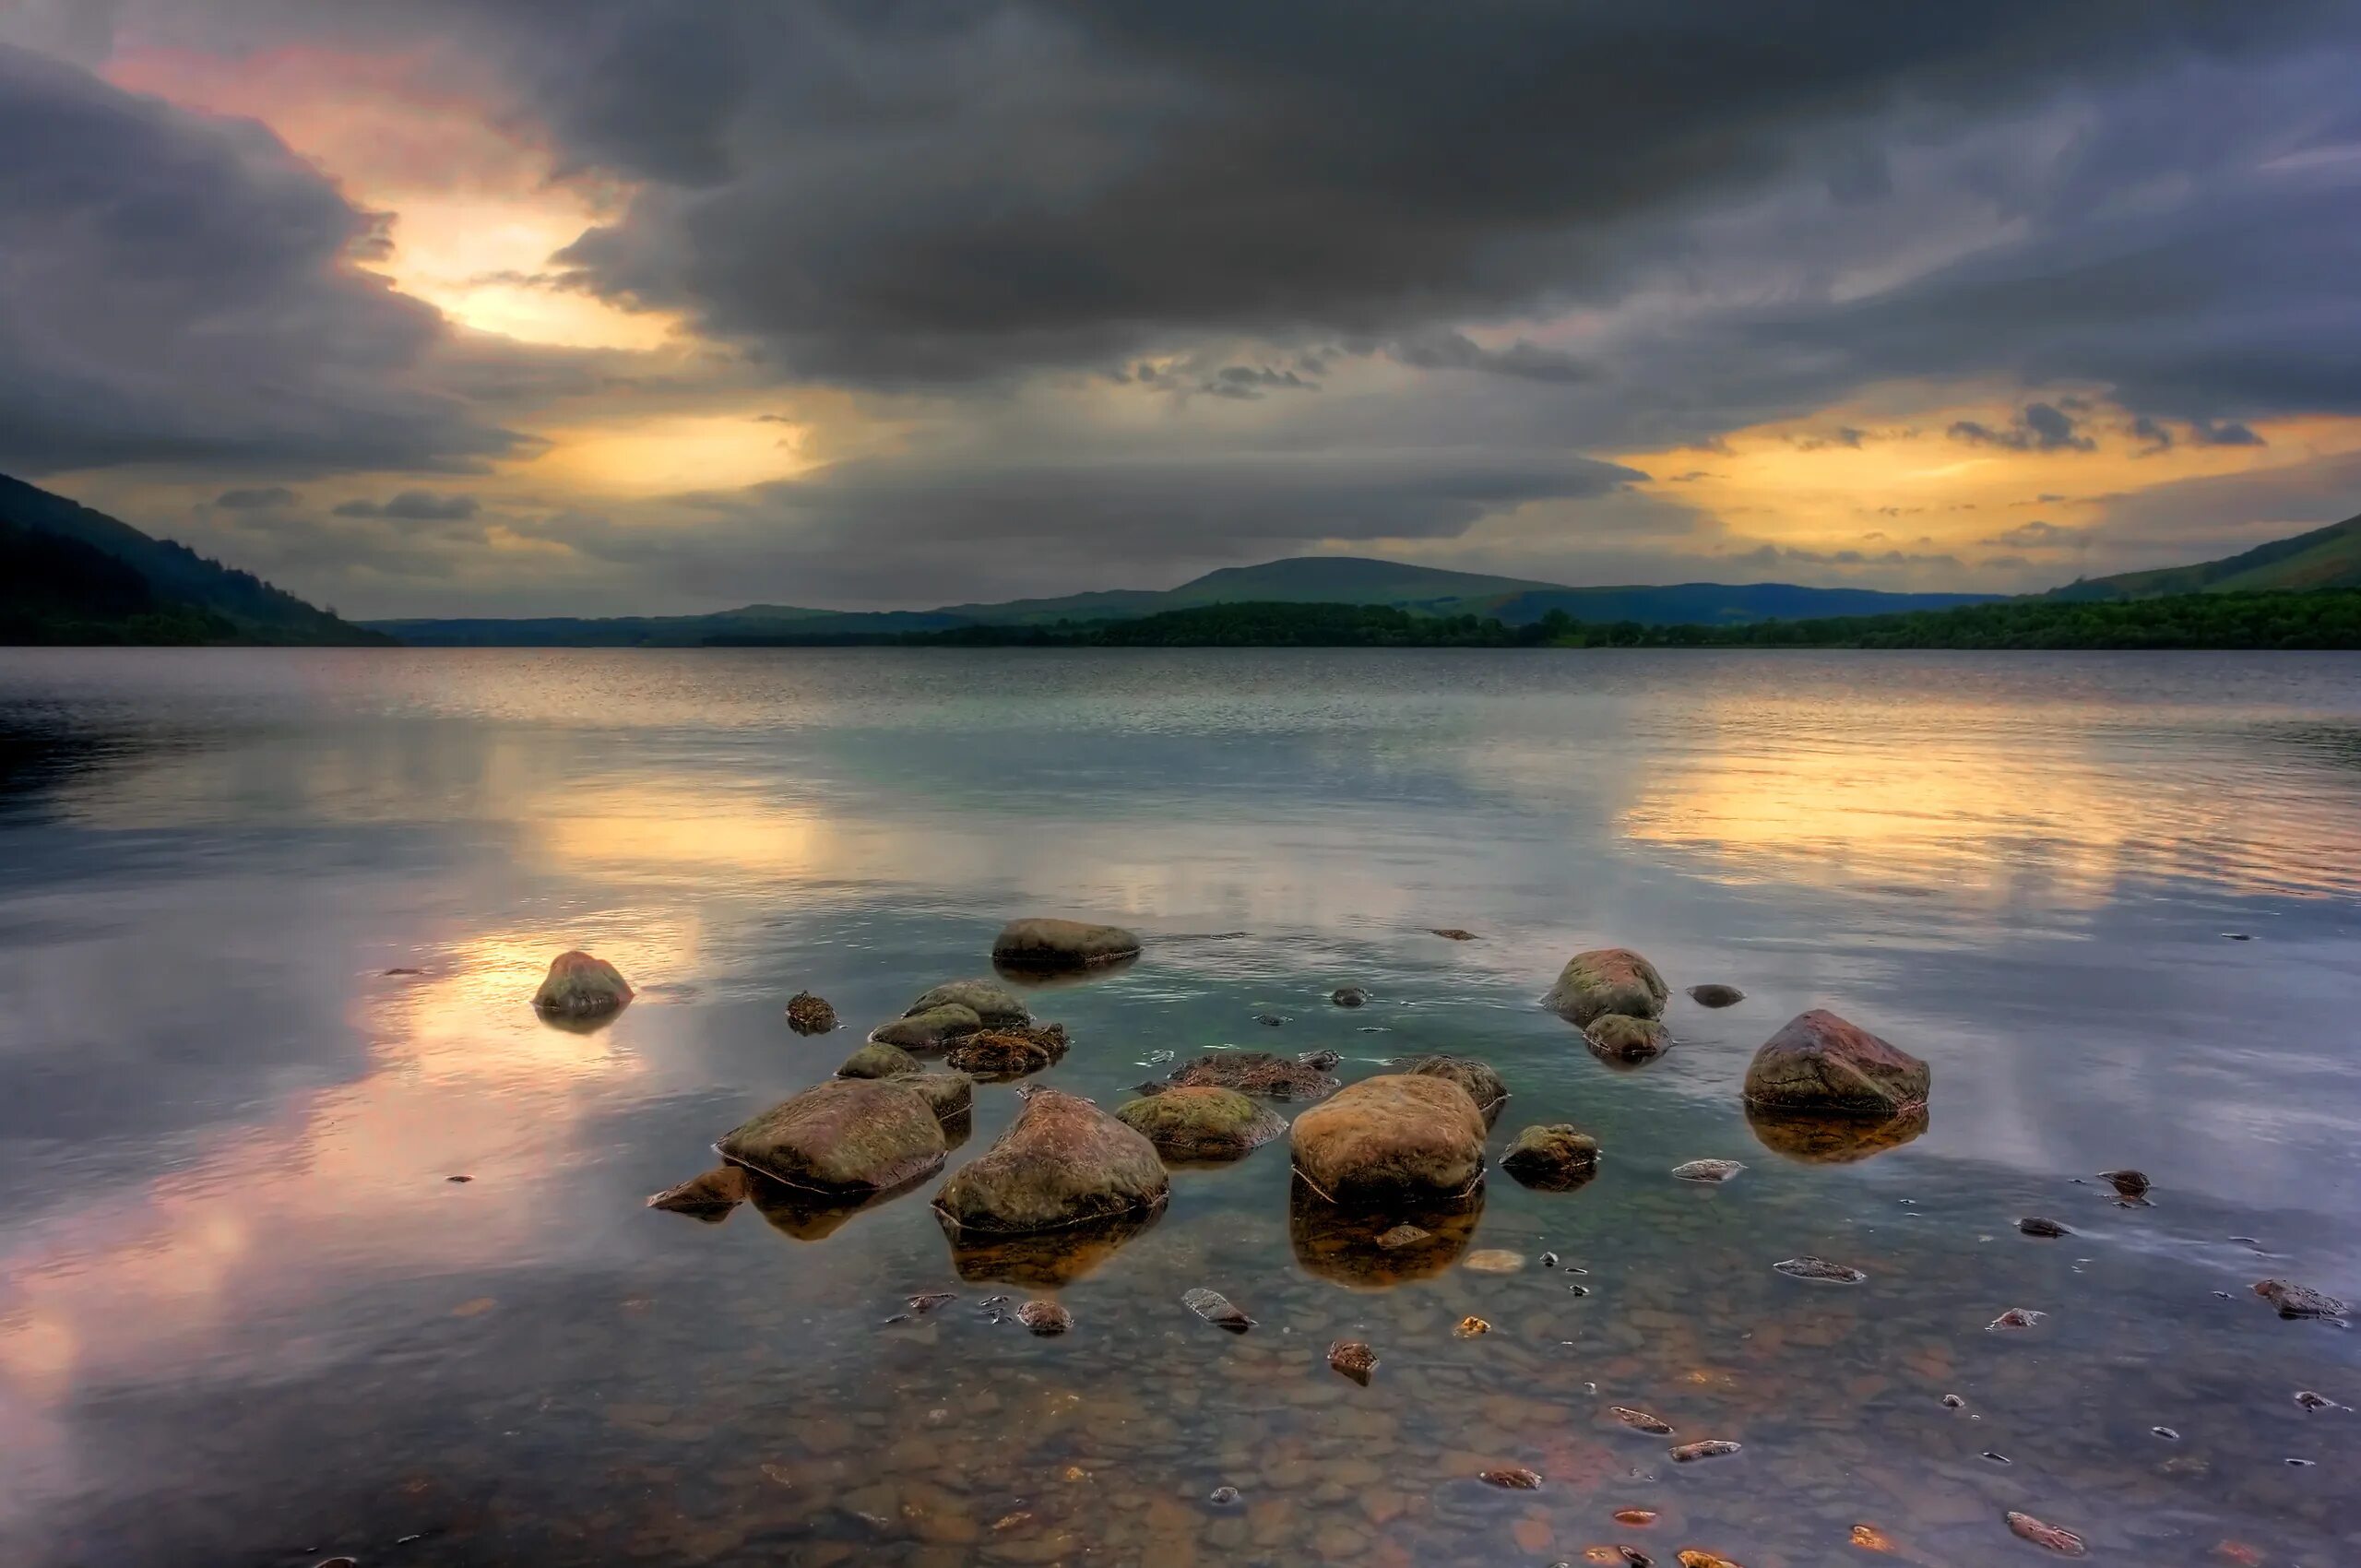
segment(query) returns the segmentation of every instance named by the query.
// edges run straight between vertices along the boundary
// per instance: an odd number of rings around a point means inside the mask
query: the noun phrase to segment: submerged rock
[[[2343,1318],[2350,1310],[2344,1301],[2310,1288],[2280,1279],[2272,1278],[2256,1282],[2251,1289],[2277,1310],[2283,1318]]]
[[[2098,1173],[2101,1179],[2109,1182],[2120,1197],[2131,1200],[2143,1200],[2152,1189],[2151,1180],[2142,1171],[2127,1169]]]
[[[1986,1326],[1988,1331],[2005,1331],[2029,1329],[2037,1325],[2047,1314],[2032,1309],[2012,1308],[2006,1311]]]
[[[1034,1289],[1058,1289],[1076,1282],[1111,1260],[1122,1247],[1152,1227],[1163,1213],[1160,1207],[1121,1214],[1058,1229],[1014,1235],[952,1228],[946,1223],[955,1269],[963,1281],[1004,1283]]]
[[[1371,1348],[1361,1341],[1340,1341],[1334,1342],[1329,1349],[1327,1360],[1332,1369],[1363,1386],[1369,1385],[1379,1359]]]
[[[1489,1334],[1492,1325],[1487,1321],[1472,1314],[1464,1317],[1454,1327],[1454,1336],[1463,1338],[1471,1338]]]
[[[1025,1027],[1033,1021],[1026,1004],[1005,987],[989,979],[962,979],[940,984],[920,994],[906,1011],[905,1016],[917,1016],[944,1005],[964,1006],[975,1014],[986,1028]]]
[[[1657,1436],[1674,1435],[1675,1428],[1651,1413],[1635,1408],[1617,1406],[1610,1408],[1609,1412],[1623,1425],[1642,1432]]]
[[[1335,1006],[1350,1009],[1363,1006],[1369,999],[1367,992],[1358,987],[1344,987],[1332,992],[1331,1000]]]
[[[1201,1319],[1231,1333],[1242,1334],[1254,1326],[1254,1320],[1237,1307],[1219,1292],[1200,1286],[1185,1292],[1181,1301]]]
[[[1477,940],[1476,933],[1460,928],[1430,928],[1431,934],[1449,940],[1458,942],[1465,942]]]
[[[1210,1087],[1229,1088],[1246,1094],[1283,1099],[1318,1099],[1336,1092],[1339,1081],[1325,1069],[1304,1060],[1263,1051],[1229,1051],[1204,1053],[1174,1070],[1164,1081],[1168,1087]]]
[[[941,1164],[948,1148],[943,1133],[927,1099],[914,1089],[876,1079],[832,1079],[799,1093],[726,1134],[717,1146],[725,1158],[785,1183],[825,1193],[859,1194],[897,1187],[922,1176]]]
[[[1676,1446],[1668,1451],[1670,1457],[1679,1463],[1689,1463],[1735,1455],[1740,1451],[1741,1443],[1726,1440],[1703,1440]]]
[[[1398,1247],[1413,1247],[1433,1237],[1434,1231],[1420,1229],[1417,1225],[1396,1225],[1391,1229],[1379,1232],[1376,1243],[1390,1253]]]
[[[2051,1239],[2063,1238],[2072,1234],[2069,1228],[2058,1221],[2041,1217],[2024,1217],[2018,1219],[2018,1228],[2022,1233],[2031,1237]]]
[[[940,1123],[950,1123],[967,1116],[971,1112],[973,1099],[973,1080],[962,1072],[917,1071],[897,1075],[888,1081],[913,1090],[924,1098]]]
[[[1716,983],[1706,983],[1689,987],[1688,994],[1692,1001],[1704,1007],[1716,1009],[1728,1007],[1745,1000],[1745,993],[1736,987]]]
[[[1485,1062],[1472,1057],[1435,1054],[1414,1058],[1395,1064],[1397,1072],[1437,1078],[1454,1084],[1467,1093],[1484,1117],[1488,1127],[1496,1120],[1510,1093],[1497,1071]]]
[[[1670,1031],[1658,1020],[1610,1013],[1595,1017],[1584,1028],[1584,1042],[1595,1054],[1609,1062],[1634,1063],[1651,1060],[1671,1047],[1674,1040]]]
[[[686,1215],[706,1223],[719,1223],[748,1197],[747,1173],[742,1168],[726,1164],[645,1200],[648,1208]]]
[[[1232,1160],[1284,1134],[1287,1123],[1277,1113],[1234,1089],[1192,1085],[1169,1088],[1154,1096],[1128,1102],[1116,1110],[1116,1117],[1145,1136],[1167,1159],[1189,1161]]]
[[[976,1033],[983,1028],[981,1017],[972,1009],[956,1004],[945,1004],[884,1024],[870,1031],[870,1040],[913,1051],[941,1051],[961,1038]]]
[[[1658,1017],[1670,993],[1655,967],[1637,953],[1619,947],[1580,952],[1568,961],[1545,999],[1545,1005],[1576,1026],[1586,1026],[1602,1016],[1619,1014],[1638,1018]]]
[[[1482,1470],[1477,1478],[1484,1483],[1501,1489],[1528,1491],[1537,1490],[1542,1483],[1542,1476],[1531,1469],[1515,1467],[1500,1467]]]
[[[614,1012],[631,1001],[635,992],[612,964],[582,951],[568,951],[553,960],[533,1000],[534,1009],[547,1016],[570,1018],[592,1017]]]
[[[1728,1181],[1746,1169],[1742,1162],[1719,1158],[1705,1158],[1687,1162],[1673,1169],[1670,1175],[1679,1180],[1697,1182],[1718,1184]]]
[[[1745,1077],[1744,1097],[1749,1104],[1780,1111],[1891,1118],[1928,1101],[1931,1075],[1928,1064],[1826,1010],[1811,1010],[1791,1020],[1759,1049]]]
[[[891,1044],[872,1039],[860,1047],[838,1067],[836,1075],[841,1078],[879,1079],[918,1075],[920,1070],[919,1062],[907,1051]]]
[[[1070,1046],[1067,1034],[1062,1025],[1050,1024],[1026,1028],[987,1028],[962,1037],[950,1046],[945,1059],[949,1065],[988,1081],[1005,1081],[1044,1069],[1063,1059]]]
[[[991,956],[994,964],[1010,969],[1055,971],[1091,968],[1134,957],[1142,951],[1138,934],[1119,927],[1058,919],[1020,919],[1006,924],[994,942]]]
[[[1588,1182],[1596,1174],[1599,1154],[1597,1140],[1567,1123],[1525,1127],[1501,1159],[1501,1168],[1524,1186],[1543,1191],[1570,1191]]]
[[[1142,1210],[1160,1208],[1169,1194],[1169,1178],[1153,1143],[1080,1096],[1042,1088],[1029,1095],[1014,1123],[982,1154],[955,1172],[936,1194],[935,1208],[946,1222],[962,1229],[1011,1234],[1050,1230]]]
[[[1452,1270],[1472,1244],[1482,1213],[1482,1188],[1465,1198],[1399,1207],[1375,1214],[1336,1206],[1299,1178],[1289,1183],[1289,1234],[1296,1260],[1305,1272],[1352,1289],[1381,1289],[1442,1276]]]
[[[1287,1020],[1284,1016],[1265,1012],[1255,1015],[1255,1021],[1261,1026],[1275,1028],[1284,1026]]]
[[[2006,1514],[2006,1521],[2011,1530],[2021,1538],[2063,1555],[2076,1557],[2088,1555],[2084,1539],[2073,1532],[2049,1525],[2029,1515],[2012,1511]]]
[[[1930,1124],[1928,1110],[1923,1105],[1907,1108],[1898,1115],[1886,1118],[1792,1111],[1747,1104],[1743,1108],[1750,1130],[1766,1149],[1801,1164],[1850,1164],[1906,1145],[1923,1134]]]
[[[1486,1125],[1475,1101],[1455,1083],[1430,1076],[1396,1073],[1361,1080],[1297,1117],[1290,1133],[1294,1169],[1318,1192],[1339,1205],[1364,1205],[1457,1197],[1472,1192],[1482,1178]]]
[[[1468,1254],[1461,1265],[1470,1271],[1488,1274],[1504,1274],[1523,1271],[1528,1259],[1522,1253],[1510,1249],[1482,1249]]]
[[[1060,1303],[1045,1300],[1033,1300],[1026,1302],[1016,1310],[1017,1321],[1033,1334],[1039,1336],[1052,1336],[1070,1332],[1074,1322],[1071,1313]]]
[[[799,992],[790,998],[786,1007],[786,1016],[790,1028],[799,1035],[808,1036],[833,1031],[840,1023],[832,1005],[824,999],[807,991]]]
[[[1805,1255],[1785,1260],[1774,1265],[1774,1270],[1791,1277],[1811,1281],[1849,1284],[1859,1283],[1868,1277],[1862,1270],[1812,1255]]]

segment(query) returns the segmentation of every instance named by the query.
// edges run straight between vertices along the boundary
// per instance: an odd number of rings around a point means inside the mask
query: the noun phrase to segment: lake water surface
[[[2275,1275],[2361,1301],[2361,669],[2353,656],[2003,656],[1770,653],[784,650],[736,652],[0,651],[0,1560],[14,1564],[1576,1564],[1619,1542],[1667,1566],[1692,1548],[1754,1568],[1892,1560],[1929,1568],[2042,1560],[2004,1521],[2023,1510],[2120,1563],[2340,1564],[2361,1561],[2361,1414],[2298,1406],[2298,1390],[2361,1406],[2361,1342],[2335,1324],[2283,1321],[2248,1289]],[[1334,1048],[1348,1079],[1428,1050],[1485,1056],[1513,1090],[1500,1130],[1571,1120],[1602,1140],[1601,1173],[1577,1193],[1531,1193],[1495,1170],[1474,1221],[1411,1269],[1292,1203],[1283,1141],[1226,1169],[1180,1170],[1160,1221],[1060,1286],[967,1277],[919,1191],[849,1215],[768,1202],[707,1225],[641,1203],[709,1166],[717,1135],[835,1068],[866,1029],[939,980],[982,972],[998,925],[1026,912],[1113,919],[1147,937],[1137,965],[1030,996],[1077,1044],[1039,1080],[1115,1105],[1171,1051]],[[1908,1142],[1819,1161],[1742,1114],[1738,1088],[1754,1047],[1806,1007],[1830,1007],[1933,1063],[1929,1125]],[[1536,1001],[1571,952],[1610,943],[1642,949],[1673,981],[1675,1049],[1636,1071],[1605,1065]],[[580,945],[614,960],[642,993],[602,1030],[552,1028],[528,1004],[552,956]],[[1054,1293],[1077,1326],[1040,1340],[978,1305]],[[801,1039],[781,1010],[804,987],[830,998],[848,1027]],[[1809,1253],[1866,1270],[1852,1288],[1788,1279],[1770,1265]],[[1019,1100],[985,1087],[957,1163],[991,1144]],[[1259,1320],[1231,1337],[1180,1303],[1204,1284]],[[1382,1359],[1366,1388],[1324,1364],[1333,1339],[1365,1339]],[[2155,1178],[2153,1206],[2122,1208],[2094,1172],[2132,1165]],[[1501,1275],[1454,1265],[1460,1245],[1562,1260]],[[1719,1188],[1667,1175],[1703,1156],[1749,1167]],[[1675,1465],[1670,1442],[1738,1441],[1729,1458]],[[1716,1013],[1677,993],[1711,980],[1748,992]],[[1533,1468],[1539,1491],[1489,1489],[1479,1469]],[[1678,1437],[1631,1431],[1613,1405],[1655,1412]],[[2014,1306],[2047,1314],[2023,1332],[1985,1326]],[[2025,1214],[2070,1226],[2061,1241],[2019,1235]],[[907,1295],[959,1299],[900,1324]]]

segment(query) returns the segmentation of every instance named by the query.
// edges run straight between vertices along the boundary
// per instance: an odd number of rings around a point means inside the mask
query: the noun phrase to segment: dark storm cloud
[[[201,118],[120,91],[71,65],[0,44],[0,467],[33,473],[145,460],[307,468],[362,465],[450,466],[506,449],[507,437],[472,422],[458,403],[411,387],[409,373],[442,333],[439,315],[350,267],[347,258],[384,244],[380,219],[359,209],[257,125]]]
[[[2079,434],[2075,421],[2059,408],[2043,401],[2028,404],[2011,425],[1996,429],[1975,421],[1953,422],[1947,433],[1952,439],[1973,445],[1991,445],[2020,451],[2094,451],[2096,439]]]
[[[295,492],[284,486],[275,486],[234,488],[223,492],[214,498],[211,505],[216,507],[231,511],[253,511],[292,505],[299,499]]]
[[[473,517],[481,505],[475,497],[464,494],[443,495],[417,489],[399,493],[383,502],[357,498],[334,507],[334,516],[355,518],[380,518],[418,521],[455,521]]]

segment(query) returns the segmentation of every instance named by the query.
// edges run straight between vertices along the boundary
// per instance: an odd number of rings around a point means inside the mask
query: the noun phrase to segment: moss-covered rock
[[[957,1004],[944,1004],[876,1027],[869,1036],[871,1040],[913,1051],[935,1051],[946,1049],[956,1039],[983,1028],[981,1017],[972,1009]]]
[[[1567,1123],[1527,1126],[1500,1160],[1502,1169],[1525,1186],[1541,1191],[1567,1191],[1585,1183],[1596,1174],[1599,1153],[1597,1140]]]
[[[1299,1116],[1290,1131],[1295,1170],[1330,1201],[1343,1205],[1399,1204],[1459,1196],[1471,1191],[1481,1181],[1487,1127],[1477,1105],[1459,1085],[1442,1077],[1394,1073],[1361,1080]]]
[[[1438,1078],[1456,1084],[1467,1093],[1484,1117],[1488,1126],[1495,1123],[1510,1093],[1503,1081],[1491,1064],[1476,1058],[1441,1054],[1418,1057],[1399,1063],[1397,1071]]]
[[[985,1028],[1022,1028],[1033,1022],[1026,1005],[1007,988],[990,979],[961,979],[935,986],[919,996],[906,1012],[905,1016],[916,1016],[945,1004],[964,1006],[976,1014]]]
[[[905,1075],[916,1075],[920,1070],[919,1062],[908,1052],[894,1045],[872,1040],[860,1048],[838,1067],[836,1076],[842,1078],[884,1079]]]
[[[1812,1010],[1791,1020],[1759,1049],[1749,1068],[1743,1092],[1747,1104],[1768,1111],[1894,1119],[1927,1103],[1930,1088],[1929,1065],[1827,1010]]]
[[[1337,1063],[1334,1052],[1319,1053],[1325,1061],[1287,1057],[1264,1051],[1228,1051],[1204,1053],[1176,1068],[1164,1081],[1169,1087],[1207,1087],[1230,1088],[1245,1094],[1282,1099],[1318,1099],[1336,1091],[1338,1081],[1328,1070]]]
[[[1139,935],[1122,928],[1062,920],[1036,918],[1013,921],[997,935],[991,955],[994,964],[1015,970],[1067,970],[1095,968],[1136,956],[1142,949]]]
[[[1717,1009],[1732,1006],[1745,1000],[1745,993],[1736,987],[1720,983],[1702,983],[1689,988],[1688,993],[1692,1001],[1704,1007]]]
[[[1630,949],[1611,948],[1580,952],[1567,962],[1545,1000],[1545,1004],[1577,1026],[1586,1026],[1600,1016],[1615,1013],[1645,1019],[1659,1016],[1670,993],[1665,980],[1648,960]]]
[[[1285,1133],[1287,1123],[1277,1113],[1234,1089],[1207,1087],[1176,1087],[1120,1106],[1115,1116],[1148,1138],[1166,1158],[1176,1160],[1218,1160],[1238,1158]]]
[[[647,1206],[662,1211],[683,1214],[707,1223],[718,1223],[748,1198],[748,1172],[742,1167],[726,1164],[647,1199]]]
[[[632,1000],[635,992],[613,965],[582,951],[568,951],[553,960],[532,1002],[538,1011],[555,1017],[589,1017],[615,1012]]]
[[[1162,1206],[1169,1193],[1169,1178],[1154,1146],[1137,1132],[1081,1097],[1049,1089],[1031,1091],[1014,1123],[982,1154],[955,1172],[936,1194],[935,1207],[946,1222],[964,1231],[1011,1234],[1057,1229]]]
[[[1003,1082],[1045,1069],[1063,1058],[1069,1048],[1069,1037],[1062,1025],[1050,1024],[1026,1028],[988,1028],[959,1038],[951,1047],[945,1058],[950,1065],[987,1082]]]
[[[972,1110],[974,1081],[967,1074],[956,1071],[914,1071],[894,1076],[889,1081],[918,1092],[926,1099],[940,1123],[948,1123],[967,1116]]]
[[[807,1036],[833,1031],[838,1027],[838,1018],[832,1005],[823,998],[808,992],[801,992],[789,999],[786,1008],[786,1016],[789,1026],[797,1034]]]
[[[873,1079],[840,1078],[825,1081],[790,1098],[723,1136],[717,1147],[725,1158],[787,1184],[825,1193],[855,1194],[896,1187],[922,1176],[941,1164],[948,1146],[927,1098],[908,1087]]]
[[[1660,1021],[1609,1012],[1592,1019],[1583,1031],[1585,1041],[1594,1053],[1610,1062],[1637,1063],[1650,1060],[1670,1047],[1674,1040],[1669,1031]]]

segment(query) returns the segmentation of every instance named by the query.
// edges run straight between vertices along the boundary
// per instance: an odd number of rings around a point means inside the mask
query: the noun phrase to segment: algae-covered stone
[[[1070,921],[1065,919],[1021,919],[1006,924],[996,939],[991,955],[994,964],[1016,970],[1066,970],[1094,968],[1136,956],[1142,949],[1139,935],[1119,927]]]
[[[1484,1116],[1488,1126],[1496,1121],[1509,1094],[1506,1086],[1495,1069],[1482,1060],[1467,1057],[1440,1054],[1420,1057],[1399,1063],[1399,1072],[1440,1078],[1458,1085],[1469,1095]]]
[[[957,1039],[976,1032],[983,1027],[982,1019],[973,1009],[957,1004],[945,1004],[876,1027],[868,1037],[874,1041],[915,1051],[943,1051]]]
[[[928,1099],[911,1087],[882,1080],[840,1078],[828,1080],[795,1095],[728,1134],[717,1146],[724,1158],[789,1185],[827,1193],[855,1194],[895,1187],[920,1177],[942,1163],[948,1145]]]
[[[1062,1025],[1051,1024],[1026,1028],[988,1028],[961,1037],[952,1044],[945,1060],[954,1067],[988,1081],[1004,1081],[1044,1069],[1062,1059],[1069,1048],[1068,1035]]]
[[[1614,1013],[1640,1018],[1658,1017],[1670,993],[1661,975],[1648,960],[1629,949],[1608,948],[1580,952],[1567,962],[1545,1000],[1546,1005],[1577,1026],[1585,1026],[1599,1016]]]
[[[1528,1125],[1501,1159],[1501,1166],[1524,1185],[1539,1190],[1566,1190],[1584,1183],[1596,1171],[1600,1148],[1596,1139],[1569,1124]]]
[[[707,1223],[719,1223],[748,1197],[748,1172],[742,1167],[726,1164],[647,1199],[647,1207],[682,1214]]]
[[[1600,1015],[1584,1027],[1584,1039],[1594,1053],[1608,1061],[1635,1063],[1648,1061],[1668,1049],[1673,1040],[1669,1030],[1658,1020],[1615,1013]]]
[[[1081,1097],[1047,1088],[1031,1092],[1016,1119],[988,1150],[955,1172],[936,1194],[935,1207],[947,1222],[964,1229],[1010,1234],[1053,1229],[1162,1206],[1169,1193],[1169,1177],[1154,1146],[1142,1134]]]
[[[553,960],[533,1000],[533,1006],[541,1013],[561,1017],[587,1017],[613,1012],[631,1001],[635,992],[612,964],[582,951],[568,951]]]
[[[1708,1008],[1718,1009],[1734,1005],[1745,1000],[1745,993],[1736,987],[1720,983],[1702,983],[1689,988],[1688,994],[1698,1004]]]
[[[919,1063],[907,1051],[891,1044],[872,1040],[859,1048],[837,1070],[836,1075],[842,1078],[882,1079],[919,1073]]]
[[[1184,1160],[1215,1160],[1239,1158],[1285,1132],[1286,1122],[1275,1111],[1234,1089],[1210,1087],[1181,1087],[1122,1105],[1114,1112],[1118,1119],[1147,1137],[1166,1158]]]
[[[1204,1053],[1172,1071],[1164,1082],[1172,1087],[1216,1087],[1266,1098],[1317,1099],[1335,1091],[1339,1082],[1328,1070],[1337,1063],[1333,1052],[1317,1053],[1326,1059],[1290,1058],[1265,1051],[1225,1051]]]
[[[790,1028],[798,1034],[806,1036],[832,1031],[839,1026],[835,1009],[826,1000],[808,992],[801,992],[789,999],[786,1008],[786,1016]]]
[[[1392,1074],[1361,1080],[1299,1116],[1290,1131],[1295,1170],[1318,1192],[1338,1205],[1413,1202],[1466,1194],[1481,1181],[1486,1123],[1474,1099],[1456,1082],[1416,1074]]]
[[[1025,1004],[1003,985],[986,979],[961,979],[935,986],[919,996],[906,1011],[905,1016],[916,1016],[947,1004],[964,1006],[976,1014],[985,1028],[1026,1027],[1033,1020]]]
[[[924,1098],[940,1122],[947,1122],[967,1115],[972,1109],[974,1083],[966,1073],[955,1071],[911,1071],[895,1076],[888,1081],[916,1091]]]
[[[1749,1068],[1743,1092],[1748,1105],[1783,1111],[1890,1118],[1926,1103],[1931,1085],[1928,1064],[1826,1010],[1813,1010],[1795,1017],[1759,1049]]]

